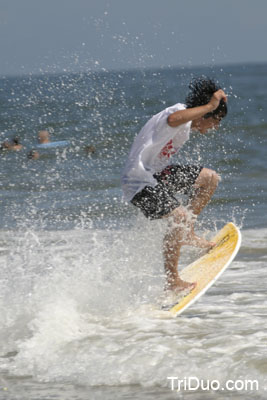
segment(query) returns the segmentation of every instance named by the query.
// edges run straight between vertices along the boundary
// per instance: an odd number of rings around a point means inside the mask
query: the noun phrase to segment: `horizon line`
[[[241,62],[228,62],[212,64],[181,65],[149,66],[142,67],[120,68],[103,68],[82,69],[77,71],[73,70],[67,71],[63,69],[55,72],[51,71],[44,71],[41,67],[39,72],[37,72],[2,74],[0,72],[0,79],[34,77],[40,77],[46,75],[54,76],[65,75],[72,75],[96,73],[108,73],[131,72],[145,70],[171,70],[175,69],[179,70],[186,70],[202,68],[221,68],[235,66],[266,65],[267,61],[248,61],[244,62],[240,61]]]

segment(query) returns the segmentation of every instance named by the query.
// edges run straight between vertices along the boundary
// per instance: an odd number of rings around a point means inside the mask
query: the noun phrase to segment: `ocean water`
[[[0,399],[67,399],[226,399],[265,399],[267,386],[267,178],[266,152],[267,148],[267,64],[218,67],[141,70],[110,72],[92,72],[81,74],[4,77],[0,78],[0,142],[18,135],[24,148],[17,152],[0,151]],[[229,113],[219,130],[204,136],[195,133],[172,162],[197,162],[214,169],[221,175],[222,180],[211,202],[199,218],[197,230],[209,238],[229,220],[239,225],[243,239],[239,254],[217,283],[201,299],[178,318],[172,318],[159,307],[158,301],[163,291],[164,279],[161,246],[166,224],[161,221],[149,222],[130,205],[123,202],[120,186],[120,174],[133,139],[148,118],[165,107],[184,100],[190,79],[201,74],[216,77],[228,94]],[[48,128],[52,141],[69,141],[69,146],[42,149],[38,160],[28,159],[28,153],[37,146],[37,131]],[[198,256],[198,250],[185,246],[180,263],[180,269]],[[209,391],[196,386],[196,380],[215,384]],[[237,384],[232,391],[224,388],[229,379]],[[194,384],[192,391],[185,387],[191,377]],[[95,146],[94,154],[87,151],[88,146]],[[177,384],[178,380],[184,380],[179,391]],[[216,382],[222,385],[217,391]]]

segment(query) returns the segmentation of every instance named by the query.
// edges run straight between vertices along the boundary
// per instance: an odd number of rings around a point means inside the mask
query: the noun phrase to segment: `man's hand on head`
[[[212,110],[216,110],[219,105],[221,100],[224,100],[222,101],[227,102],[227,97],[225,93],[222,89],[217,90],[219,91],[214,92],[210,101],[208,104],[212,107]]]

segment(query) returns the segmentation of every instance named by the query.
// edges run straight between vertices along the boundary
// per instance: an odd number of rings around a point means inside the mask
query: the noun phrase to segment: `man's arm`
[[[178,126],[202,117],[206,114],[215,110],[219,106],[221,98],[227,103],[227,97],[223,90],[220,89],[214,93],[210,101],[205,105],[197,107],[185,109],[186,110],[179,110],[169,115],[167,121],[169,126],[174,127]]]

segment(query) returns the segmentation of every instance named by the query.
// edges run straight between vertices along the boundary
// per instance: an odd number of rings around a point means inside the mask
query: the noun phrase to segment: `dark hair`
[[[17,136],[13,138],[12,141],[15,145],[19,145],[20,143],[20,138]]]
[[[217,83],[212,79],[208,78],[204,76],[200,76],[202,77],[195,78],[190,82],[189,87],[190,91],[186,99],[186,107],[189,108],[197,107],[209,103],[212,96],[216,91],[220,89]],[[204,115],[204,118],[208,118],[211,117],[215,118],[217,117],[222,118],[226,116],[227,112],[227,106],[225,101],[222,98],[219,105],[215,110]]]
[[[31,149],[27,155],[28,160],[29,159],[33,159],[35,154],[36,153],[38,152],[34,149],[32,149],[32,151]]]

